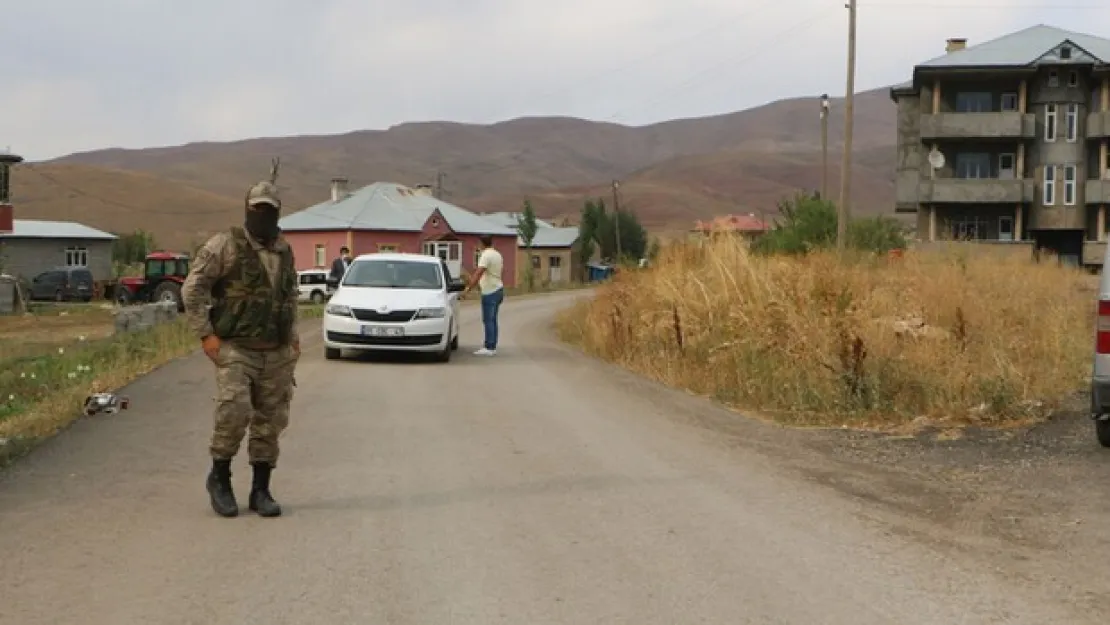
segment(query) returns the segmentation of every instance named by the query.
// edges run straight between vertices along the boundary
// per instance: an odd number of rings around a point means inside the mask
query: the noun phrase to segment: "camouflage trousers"
[[[216,375],[217,390],[214,429],[210,446],[211,456],[216,459],[231,459],[236,455],[249,427],[250,434],[248,448],[250,462],[264,462],[275,465],[279,455],[279,437],[289,424],[290,406],[293,394],[294,372],[298,357],[290,346],[272,350],[255,350],[224,343],[220,348],[217,360]]]

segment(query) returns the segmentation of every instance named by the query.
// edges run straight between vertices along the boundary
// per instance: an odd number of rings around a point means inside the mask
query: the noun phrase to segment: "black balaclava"
[[[278,223],[280,216],[279,209],[269,204],[259,204],[252,206],[248,206],[245,215],[245,228],[254,238],[264,245],[268,245],[274,242],[280,233]]]

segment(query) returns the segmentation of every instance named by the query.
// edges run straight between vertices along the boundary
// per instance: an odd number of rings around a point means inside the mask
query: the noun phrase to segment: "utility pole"
[[[447,175],[440,171],[436,171],[436,179],[435,190],[434,194],[437,199],[443,199],[443,178]]]
[[[846,246],[847,228],[850,217],[851,188],[851,166],[853,133],[854,93],[856,54],[856,32],[857,0],[848,0],[847,5],[849,14],[848,51],[848,61],[846,87],[844,139],[841,178],[841,185],[838,212],[837,243],[838,250],[843,250]]]
[[[614,224],[616,244],[616,263],[620,263],[622,256],[620,222],[619,186],[619,180],[612,180],[612,189],[614,208]]]
[[[821,199],[827,202],[829,198],[828,191],[828,119],[830,111],[830,105],[827,93],[821,96],[821,109],[820,113],[821,125],[822,170],[821,177]]]

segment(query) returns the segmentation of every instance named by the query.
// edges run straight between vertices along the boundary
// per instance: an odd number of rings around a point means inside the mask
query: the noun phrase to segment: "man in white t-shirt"
[[[466,288],[466,294],[476,286],[480,286],[481,298],[481,312],[485,338],[483,347],[475,352],[475,355],[486,356],[493,356],[496,352],[498,337],[498,323],[497,316],[504,297],[504,287],[502,279],[503,257],[493,246],[492,237],[484,234],[480,239],[481,251],[476,268]]]

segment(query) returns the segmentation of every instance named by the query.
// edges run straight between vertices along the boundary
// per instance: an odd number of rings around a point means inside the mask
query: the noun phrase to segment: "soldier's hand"
[[[292,342],[292,348],[295,354],[298,358],[301,354],[300,341],[297,339]]]
[[[204,352],[212,362],[218,364],[218,359],[221,342],[217,336],[213,335],[210,335],[202,339],[202,347]]]

